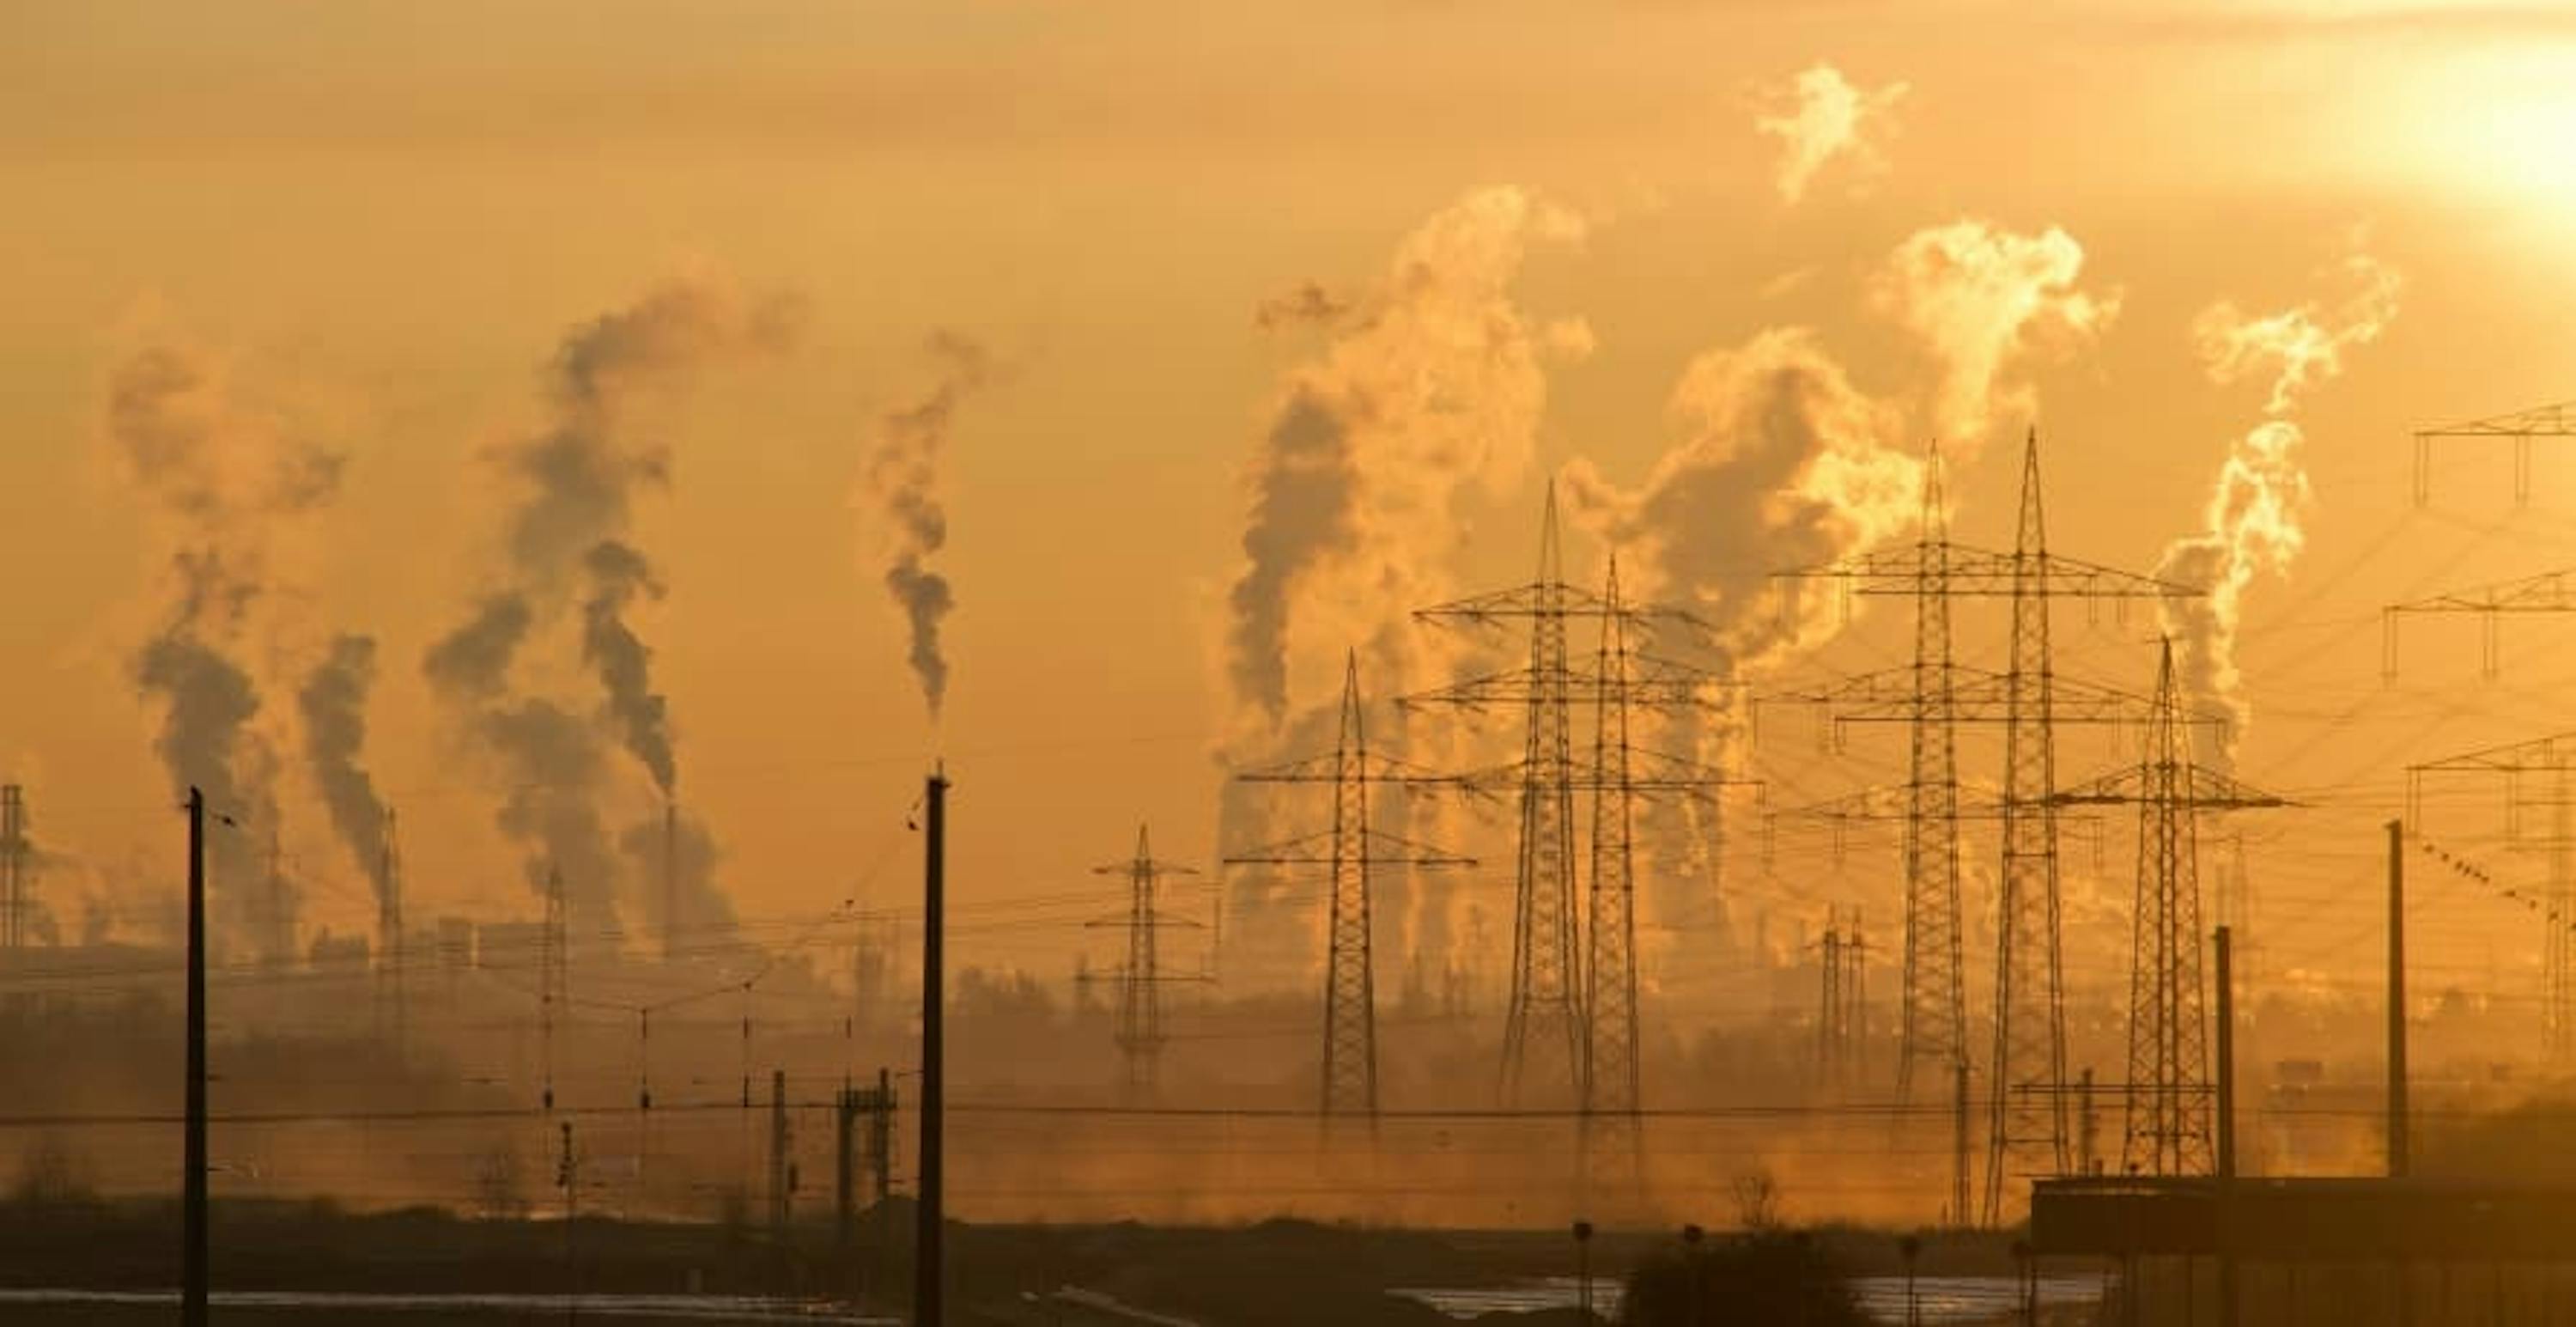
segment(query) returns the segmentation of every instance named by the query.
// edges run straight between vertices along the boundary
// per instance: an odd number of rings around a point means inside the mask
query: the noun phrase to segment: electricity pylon
[[[1624,736],[1617,745],[1630,768],[1624,773],[1582,768],[1574,758],[1575,705],[1612,699],[1618,708],[1703,704],[1712,682],[1702,674],[1630,650],[1626,632],[1653,621],[1691,621],[1678,610],[1628,603],[1573,587],[1563,577],[1554,489],[1550,487],[1543,519],[1538,577],[1527,584],[1417,611],[1416,618],[1434,624],[1482,626],[1526,620],[1530,633],[1527,665],[1404,698],[1407,707],[1443,706],[1473,711],[1508,705],[1520,708],[1525,718],[1523,758],[1504,770],[1519,800],[1512,973],[1500,1078],[1502,1098],[1517,1103],[1537,1079],[1581,1104],[1589,1094],[1592,1034],[1586,1016],[1587,989],[1577,916],[1575,794],[1615,785],[1612,796],[1625,800],[1651,783],[1637,775]],[[1617,626],[1617,652],[1622,663],[1615,677],[1584,673],[1570,661],[1569,625],[1583,618]],[[1710,775],[1695,779],[1694,786],[1714,787],[1727,781]],[[1470,786],[1491,789],[1491,774],[1469,777]]]
[[[2069,1164],[2056,816],[2048,805],[2054,779],[2054,729],[2058,722],[2126,721],[2137,713],[2136,698],[2056,677],[2051,658],[2048,602],[2059,597],[2125,603],[2201,594],[2199,589],[2052,554],[2047,550],[2036,431],[2026,436],[2017,544],[2008,555],[1957,544],[1948,538],[1937,449],[1927,459],[1923,511],[1916,543],[1789,575],[1836,580],[1847,594],[1909,596],[1916,606],[1914,658],[1901,700],[1877,677],[1861,684],[1882,707],[1838,718],[1896,717],[1909,724],[1912,740],[1906,795],[1906,900],[1898,1091],[1910,1096],[1918,1064],[1954,1082],[1969,1062],[1959,895],[1959,796],[1954,728],[1989,716],[2007,726],[1996,963],[1998,970],[1984,1219],[1992,1225],[2002,1220],[2003,1174],[2016,1163],[2034,1172],[2065,1173]],[[2008,598],[2014,610],[2011,667],[2003,674],[1961,669],[1951,657],[1950,600],[1965,597]],[[1963,1224],[1969,1219],[1968,1163],[1963,1154],[1954,1171],[1951,1212]],[[1967,1138],[1967,1122],[1954,1120],[1953,1139]],[[1965,1110],[1965,1094],[1953,1091],[1954,1108]]]
[[[2473,614],[2481,617],[2482,676],[2491,680],[2500,674],[2499,625],[2504,616],[2576,612],[2576,569],[2560,569],[2522,578],[2464,589],[2383,607],[2383,678],[2395,678],[2398,662],[2398,630],[2401,616],[2434,614]]]
[[[1846,1088],[1862,1076],[1867,1035],[1866,990],[1866,946],[1857,905],[1847,912],[1829,904],[1824,934],[1820,941],[1820,1004],[1818,1017],[1817,1076],[1820,1083],[1836,1089]]]
[[[2564,733],[2409,766],[2407,823],[2421,828],[2421,786],[2426,775],[2501,775],[2505,781],[2504,807],[2507,845],[2523,849],[2537,848],[2546,855],[2547,877],[2540,912],[2543,922],[2543,1045],[2548,1058],[2561,1064],[2576,1056],[2576,949],[2571,949],[2571,925],[2576,925],[2576,781],[2569,776],[2576,767],[2576,733]],[[2545,811],[2549,828],[2538,836],[2526,829],[2530,811]],[[2543,788],[2536,793],[2530,786],[2536,774]]]
[[[1191,868],[1153,858],[1146,826],[1139,824],[1135,853],[1129,860],[1093,867],[1095,874],[1124,876],[1129,884],[1129,905],[1124,917],[1113,923],[1126,931],[1126,958],[1118,977],[1120,994],[1115,1039],[1124,1059],[1124,1091],[1131,1100],[1151,1100],[1159,1090],[1161,1055],[1166,1043],[1160,988],[1170,979],[1161,969],[1158,932],[1171,927],[1197,927],[1193,920],[1165,915],[1158,907],[1157,890],[1163,877],[1198,874]]]
[[[1379,1106],[1372,943],[1372,871],[1382,865],[1434,868],[1473,866],[1474,860],[1433,849],[1370,828],[1370,787],[1377,784],[1421,785],[1441,782],[1427,771],[1368,749],[1354,651],[1347,656],[1338,740],[1332,753],[1236,776],[1248,783],[1330,784],[1335,792],[1331,829],[1224,859],[1228,865],[1322,865],[1329,868],[1321,1110],[1327,1119],[1357,1117],[1373,1126]]]
[[[540,1033],[542,1064],[541,1108],[550,1114],[555,1108],[555,1036],[557,1019],[569,1017],[567,907],[565,885],[558,865],[549,863],[545,887],[544,916],[540,934]]]
[[[2288,806],[2285,800],[2193,763],[2185,715],[2173,673],[2171,640],[2161,641],[2156,691],[2158,710],[2142,761],[2051,796],[2054,805],[2136,805],[2139,809],[2139,850],[2135,894],[2124,1168],[2133,1174],[2194,1175],[2214,1172],[2213,1086],[2210,1078],[2197,859],[2197,818],[2205,812]]]
[[[2576,401],[2548,405],[2503,415],[2417,430],[2415,436],[2414,504],[2421,509],[2430,503],[2431,443],[2444,439],[2505,438],[2513,440],[2515,507],[2528,507],[2531,489],[2531,446],[2533,439],[2576,437]]]

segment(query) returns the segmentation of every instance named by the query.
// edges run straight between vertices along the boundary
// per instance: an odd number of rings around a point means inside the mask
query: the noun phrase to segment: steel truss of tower
[[[1374,785],[1432,786],[1447,782],[1445,777],[1369,749],[1355,653],[1348,654],[1336,746],[1330,753],[1236,775],[1243,782],[1261,784],[1327,784],[1334,792],[1330,829],[1225,858],[1226,865],[1303,865],[1327,867],[1330,873],[1324,1013],[1321,1110],[1326,1119],[1362,1119],[1373,1126],[1380,1104],[1372,943],[1372,872],[1382,866],[1425,868],[1473,867],[1474,859],[1431,848],[1370,828],[1370,790]]]
[[[2549,1060],[2562,1064],[2576,1058],[2576,946],[2576,843],[2576,733],[2563,733],[2412,765],[2408,769],[2406,823],[2422,827],[2421,790],[2427,776],[2479,775],[2503,778],[2506,846],[2543,853],[2547,874],[2539,912],[2543,926],[2542,1044]],[[2534,832],[2527,823],[2535,810],[2547,815],[2547,829]]]
[[[2286,800],[2194,764],[2172,664],[2170,639],[2160,646],[2156,691],[2160,712],[2141,762],[2052,795],[2054,806],[2133,805],[2139,808],[2139,842],[2134,917],[2124,1170],[2157,1177],[2214,1173],[2214,1089],[2210,1076],[2198,885],[2197,820],[2202,813],[2289,806]]]
[[[1147,826],[1140,824],[1133,857],[1093,868],[1094,874],[1124,877],[1129,886],[1128,907],[1122,917],[1090,925],[1121,928],[1125,933],[1126,956],[1117,974],[1119,1001],[1114,1037],[1124,1063],[1123,1089],[1129,1100],[1151,1100],[1160,1088],[1160,1059],[1167,1040],[1164,1030],[1161,987],[1175,980],[1199,981],[1197,975],[1177,976],[1163,971],[1158,934],[1164,929],[1199,927],[1196,921],[1163,913],[1158,902],[1159,886],[1166,877],[1198,874],[1193,868],[1153,858]]]
[[[1884,674],[1860,680],[1837,722],[1891,719],[1908,723],[1911,736],[1905,817],[1905,921],[1901,994],[1900,1094],[1911,1095],[1918,1064],[1954,1084],[1970,1063],[1959,891],[1960,802],[1955,729],[1960,722],[1999,718],[2007,727],[1996,961],[1998,973],[1992,1100],[2031,1104],[1990,1107],[1988,1177],[1982,1210],[1989,1224],[2001,1220],[2002,1174],[2016,1162],[2031,1170],[2063,1173],[2068,1166],[2057,831],[2052,805],[2055,725],[2060,721],[2119,721],[2135,715],[2134,698],[2056,676],[2050,652],[2049,601],[2062,598],[2119,604],[2198,596],[2200,589],[2049,553],[2046,544],[2036,430],[2026,437],[2016,547],[2004,554],[1961,545],[1948,538],[1940,457],[1929,453],[1917,542],[1784,575],[1836,584],[1844,595],[1905,596],[1916,605],[1914,655],[1900,694]],[[2013,607],[2012,667],[2002,675],[1960,668],[1951,655],[1950,602],[1958,598],[2006,598]],[[1962,1224],[1969,1220],[1969,1164],[1961,1141],[1949,1211]],[[1954,1140],[1969,1136],[1965,1117],[1954,1121]],[[1966,1094],[1953,1090],[1954,1109],[1965,1111]],[[2073,705],[2061,716],[2060,690]]]
[[[1817,1082],[1837,1090],[1850,1087],[1862,1077],[1867,1036],[1866,947],[1857,906],[1845,909],[1829,905],[1824,934],[1817,943],[1819,954],[1820,996],[1817,1024]]]
[[[1514,792],[1520,808],[1511,986],[1500,1076],[1502,1099],[1519,1104],[1545,1083],[1570,1093],[1585,1118],[1590,1141],[1633,1132],[1642,1097],[1637,1054],[1633,819],[1638,797],[1677,795],[1713,800],[1725,786],[1750,783],[1635,744],[1630,715],[1708,705],[1725,684],[1703,672],[1639,650],[1636,637],[1657,628],[1705,629],[1685,612],[1622,598],[1614,560],[1603,592],[1594,594],[1564,581],[1553,490],[1543,520],[1538,579],[1526,585],[1420,610],[1416,619],[1454,628],[1529,622],[1528,664],[1402,698],[1407,709],[1521,710],[1526,722],[1522,759],[1504,766],[1460,775],[1454,785],[1470,791]],[[1577,920],[1576,794],[1592,795],[1591,883],[1581,924]],[[1601,646],[1589,671],[1573,662],[1569,625],[1578,619],[1598,623]],[[1595,740],[1589,763],[1574,755],[1574,709],[1592,707]]]
[[[2500,621],[2506,616],[2576,613],[2576,569],[2560,569],[2522,578],[2456,590],[2416,600],[2386,605],[2382,610],[2383,626],[2382,678],[2393,679],[2397,673],[2399,624],[2403,617],[2439,614],[2479,616],[2481,623],[2481,674],[2491,680],[2501,673]]]
[[[33,854],[29,836],[23,787],[17,784],[0,785],[0,949],[14,950],[26,947],[31,941],[31,926],[36,909],[32,868]]]
[[[2505,438],[2514,442],[2514,506],[2528,507],[2531,493],[2531,445],[2534,439],[2576,437],[2576,402],[2564,402],[2491,417],[2417,430],[2415,434],[2414,499],[2416,507],[2428,507],[2431,495],[2431,449],[2436,440]]]

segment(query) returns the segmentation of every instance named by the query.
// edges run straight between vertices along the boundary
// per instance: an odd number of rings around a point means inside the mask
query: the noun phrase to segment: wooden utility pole
[[[210,1301],[205,894],[205,805],[202,791],[193,785],[188,791],[188,871],[186,987],[186,1067],[183,1175],[183,1327],[207,1327]]]
[[[2387,1175],[2394,1179],[2408,1175],[2410,1168],[2404,937],[2404,899],[2403,821],[2387,821],[2388,920]]]
[[[914,1327],[943,1327],[942,1180],[944,1085],[943,933],[944,929],[944,803],[948,785],[943,769],[935,769],[927,781],[925,816],[925,887],[922,989],[922,1086],[920,1107],[917,1218],[915,1254]]]

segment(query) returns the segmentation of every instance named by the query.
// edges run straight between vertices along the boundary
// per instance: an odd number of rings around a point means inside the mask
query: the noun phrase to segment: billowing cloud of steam
[[[1293,651],[1313,664],[1311,677],[1338,683],[1343,648],[1429,601],[1456,540],[1453,502],[1471,487],[1503,493],[1526,472],[1545,395],[1545,360],[1589,352],[1590,332],[1579,320],[1537,325],[1514,302],[1510,289],[1532,244],[1578,242],[1585,228],[1577,216],[1516,187],[1477,190],[1428,220],[1400,245],[1389,273],[1336,317],[1330,301],[1307,305],[1333,332],[1319,356],[1289,371],[1248,471],[1251,510],[1241,542],[1246,558],[1229,591],[1226,660],[1234,700],[1256,726],[1277,727],[1288,715]]]
[[[1831,64],[1818,63],[1767,92],[1772,108],[1757,118],[1759,132],[1781,141],[1781,154],[1774,180],[1785,203],[1799,203],[1821,171],[1838,158],[1849,160],[1856,179],[1882,172],[1886,165],[1874,139],[1909,87],[1902,81],[1873,90],[1860,89]]]
[[[2035,405],[2027,386],[2012,377],[2018,361],[2037,356],[2068,354],[2089,344],[2116,316],[2119,293],[2096,294],[2077,287],[2085,259],[2083,246],[2059,227],[2024,235],[1976,219],[1964,219],[1915,233],[1900,244],[1877,279],[1874,294],[1879,307],[1920,339],[1941,366],[1931,403],[1934,432],[1953,452],[1975,449],[1998,422],[2027,423]]]
[[[2168,544],[2157,573],[2166,579],[2207,588],[2206,598],[2168,601],[2163,609],[2164,629],[2176,642],[2180,684],[2198,701],[2224,706],[2232,720],[2204,756],[2229,763],[2250,715],[2235,654],[2245,594],[2258,573],[2285,574],[2305,544],[2304,520],[2313,495],[2299,455],[2305,434],[2292,418],[2305,392],[2342,373],[2345,351],[2376,339],[2395,316],[2402,282],[2395,270],[2358,251],[2341,263],[2338,274],[2351,291],[2331,308],[2312,302],[2270,314],[2252,315],[2225,300],[2204,311],[2192,326],[2195,345],[2213,380],[2225,384],[2271,374],[2263,420],[2231,444],[2204,507],[2201,531]]]
[[[927,709],[935,722],[943,705],[950,670],[940,639],[941,626],[956,604],[951,583],[929,563],[947,542],[947,517],[938,489],[940,455],[945,449],[958,404],[990,379],[992,358],[979,344],[944,330],[933,335],[927,349],[939,366],[933,387],[919,399],[882,417],[866,467],[864,490],[869,501],[886,519],[883,581],[907,623],[907,659],[921,687]]]
[[[375,885],[381,907],[386,883],[380,869],[384,845],[385,806],[370,772],[363,765],[367,723],[366,707],[376,676],[376,644],[369,636],[345,634],[334,639],[321,661],[308,673],[298,695],[307,767],[321,795],[333,826],[361,873]]]
[[[629,617],[639,602],[660,596],[660,583],[636,538],[633,507],[640,492],[670,483],[669,452],[638,416],[709,363],[780,349],[793,339],[798,308],[787,300],[750,301],[712,280],[678,279],[660,284],[634,303],[572,328],[559,345],[542,383],[549,416],[543,428],[498,448],[494,458],[519,489],[504,524],[504,558],[491,586],[423,657],[424,676],[465,737],[491,759],[504,794],[495,822],[521,849],[532,888],[560,870],[573,923],[587,931],[613,925],[621,882],[657,911],[666,892],[627,875],[606,824],[615,794],[611,753],[621,749],[644,772],[664,807],[678,796],[678,768],[665,697],[653,687],[651,650]],[[712,878],[713,849],[689,858],[699,869],[667,892],[692,924],[724,925],[732,911]],[[590,711],[539,679],[543,646],[568,635],[601,699]],[[639,820],[658,834],[664,817],[658,806]]]
[[[1690,365],[1673,393],[1669,410],[1684,434],[1635,489],[1622,489],[1583,459],[1569,467],[1567,485],[1581,519],[1623,552],[1621,567],[1638,597],[1680,604],[1711,624],[1721,676],[1757,677],[1827,637],[1840,622],[1833,594],[1770,579],[1775,570],[1826,562],[1888,542],[1911,529],[1919,512],[1922,462],[1901,444],[1899,412],[1860,391],[1807,329],[1765,331],[1742,346],[1708,352]],[[1747,714],[1681,711],[1664,741],[1714,766],[1742,768]],[[1678,830],[1659,815],[1649,833],[1671,851],[1676,836],[1686,878],[1715,881],[1718,814],[1697,807]],[[1649,903],[1674,925],[1706,920],[1694,912],[1708,896],[1704,887],[1660,890]]]
[[[155,628],[129,660],[137,689],[161,712],[154,746],[175,790],[199,786],[212,808],[245,829],[211,837],[212,917],[218,944],[264,944],[266,957],[282,960],[277,944],[293,945],[297,901],[290,887],[267,891],[253,843],[273,837],[278,824],[275,741],[260,725],[263,700],[251,663],[265,637],[295,524],[337,493],[342,458],[334,451],[299,439],[234,399],[220,361],[174,334],[150,337],[112,368],[104,433],[168,558]]]
[[[1467,493],[1506,494],[1527,475],[1545,399],[1547,362],[1588,352],[1591,333],[1579,320],[1539,321],[1522,309],[1511,289],[1533,247],[1578,243],[1585,229],[1577,215],[1518,187],[1475,190],[1427,219],[1399,244],[1386,274],[1343,295],[1314,284],[1263,308],[1265,325],[1291,320],[1319,329],[1324,340],[1311,356],[1286,370],[1245,474],[1249,493],[1242,562],[1226,594],[1222,655],[1232,711],[1225,763],[1238,769],[1331,748],[1346,649],[1358,648],[1363,688],[1373,703],[1372,745],[1398,750],[1405,740],[1383,706],[1390,696],[1428,684],[1436,668],[1423,652],[1438,646],[1406,628],[1410,611],[1455,594],[1448,568],[1462,530],[1456,506]],[[1249,870],[1236,876],[1227,918],[1228,972],[1303,985],[1320,934],[1307,885]],[[1386,872],[1380,906],[1409,960],[1434,974],[1449,959],[1450,889],[1438,877]],[[1292,809],[1295,792],[1228,785],[1220,813],[1220,850],[1236,852],[1314,829]],[[1381,828],[1405,833],[1401,808],[1388,807]],[[1534,535],[1539,503],[1527,507]]]

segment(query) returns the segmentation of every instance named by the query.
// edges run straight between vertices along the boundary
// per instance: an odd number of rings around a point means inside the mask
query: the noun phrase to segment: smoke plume
[[[1547,362],[1588,353],[1591,333],[1580,320],[1539,321],[1522,309],[1511,289],[1533,247],[1579,243],[1585,228],[1577,215],[1518,187],[1477,189],[1431,216],[1398,244],[1387,272],[1342,296],[1310,281],[1287,299],[1267,302],[1257,320],[1274,327],[1290,319],[1323,335],[1312,355],[1286,369],[1246,470],[1248,509],[1241,541],[1244,557],[1226,594],[1222,655],[1232,712],[1221,764],[1237,770],[1332,749],[1346,651],[1357,647],[1363,691],[1371,700],[1373,748],[1403,751],[1407,736],[1384,702],[1431,680],[1435,650],[1453,647],[1408,630],[1410,611],[1454,596],[1449,564],[1464,531],[1460,501],[1469,494],[1506,495],[1527,473],[1545,400]],[[1305,983],[1316,946],[1310,883],[1247,870],[1230,885],[1226,937],[1229,980]],[[1380,906],[1402,948],[1429,966],[1447,961],[1451,885],[1437,876],[1386,872]],[[1313,829],[1290,791],[1229,785],[1220,806],[1220,851],[1239,852]],[[1377,827],[1406,833],[1406,810],[1390,803]]]
[[[934,386],[918,400],[881,418],[866,470],[866,492],[888,521],[883,581],[907,623],[908,662],[920,684],[930,716],[936,721],[943,705],[950,669],[939,638],[942,624],[956,604],[951,583],[929,563],[944,547],[947,535],[946,511],[938,493],[939,465],[959,402],[989,380],[992,357],[978,344],[944,330],[933,335],[927,349],[939,365]]]
[[[1904,82],[1891,83],[1875,90],[1862,90],[1830,64],[1818,63],[1767,92],[1774,108],[1757,117],[1760,133],[1781,140],[1781,157],[1775,169],[1775,183],[1785,203],[1793,205],[1801,201],[1820,172],[1838,158],[1848,159],[1854,179],[1865,179],[1885,170],[1885,162],[1875,140],[1895,106],[1909,90]]]
[[[275,631],[275,600],[302,519],[333,498],[343,462],[338,452],[289,435],[282,424],[238,400],[218,359],[173,333],[148,338],[114,367],[109,378],[105,436],[132,488],[148,509],[148,524],[167,561],[152,633],[129,659],[132,677],[143,697],[161,713],[154,746],[175,791],[199,786],[213,811],[232,819],[244,832],[212,835],[213,919],[219,943],[259,943],[268,959],[284,959],[294,943],[297,898],[283,882],[274,892],[254,885],[262,871],[251,845],[277,833],[277,746],[261,723],[263,700],[251,660]]]
[[[2036,404],[2027,384],[2012,377],[2019,362],[2033,357],[2065,354],[2091,343],[2117,314],[2119,293],[2093,294],[2077,287],[2085,257],[2082,245],[2060,228],[2022,235],[1975,218],[1915,232],[1899,245],[1875,282],[1878,306],[1921,340],[1941,367],[1932,398],[1932,424],[1940,440],[1974,450],[2003,415],[2027,420]]]
[[[1252,727],[1276,730],[1289,716],[1293,654],[1310,678],[1338,683],[1343,649],[1432,600],[1446,584],[1444,567],[1460,536],[1454,505],[1472,487],[1500,494],[1526,472],[1545,395],[1545,361],[1552,355],[1581,355],[1590,349],[1590,332],[1580,321],[1534,324],[1509,291],[1533,244],[1578,242],[1584,229],[1579,217],[1516,187],[1493,187],[1473,192],[1428,220],[1400,244],[1388,274],[1327,325],[1333,335],[1317,357],[1289,371],[1248,470],[1250,511],[1241,543],[1246,558],[1229,591],[1226,660],[1231,691]]]
[[[388,901],[381,895],[388,883],[379,869],[384,847],[384,805],[370,772],[361,764],[366,741],[366,706],[376,676],[376,644],[369,636],[345,634],[334,639],[322,660],[309,672],[298,694],[307,766],[336,831],[363,876],[374,882],[380,907]]]
[[[666,702],[651,678],[652,650],[630,617],[636,605],[663,593],[634,527],[636,499],[672,480],[668,446],[652,433],[648,411],[712,364],[779,350],[793,339],[798,308],[788,300],[750,300],[708,279],[677,279],[656,287],[634,303],[573,327],[559,343],[541,383],[548,416],[542,427],[495,450],[493,459],[517,490],[503,518],[503,557],[490,586],[423,656],[423,673],[462,737],[489,760],[502,795],[495,823],[523,852],[524,873],[533,888],[560,870],[572,921],[587,931],[613,925],[621,886],[645,883],[628,873],[606,827],[617,789],[612,756],[622,750],[667,806],[677,793],[679,769]],[[673,903],[710,922],[730,918],[730,906],[703,874]],[[594,710],[568,695],[556,658],[564,647],[576,654],[598,699]],[[658,911],[662,890],[635,888]]]
[[[2164,629],[2176,642],[2180,682],[2197,701],[2222,705],[2230,717],[2223,740],[2205,755],[2230,764],[2250,714],[2235,653],[2245,594],[2258,574],[2285,575],[2305,544],[2304,521],[2313,496],[2300,456],[2305,434],[2293,418],[2304,393],[2342,373],[2345,352],[2379,337],[2396,312],[2401,281],[2394,269],[2358,252],[2342,262],[2338,275],[2352,291],[2331,308],[2312,302],[2258,317],[2225,300],[2205,310],[2193,324],[2194,343],[2213,380],[2224,385],[2271,374],[2262,420],[2231,444],[2204,507],[2201,531],[2168,544],[2157,573],[2166,579],[2206,588],[2206,598],[2168,600],[2163,608]]]

